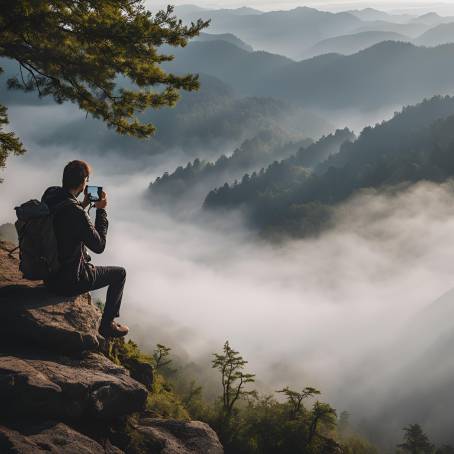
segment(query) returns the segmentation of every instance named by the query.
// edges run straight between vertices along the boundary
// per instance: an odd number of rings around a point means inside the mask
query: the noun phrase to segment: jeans
[[[123,267],[115,266],[96,266],[88,264],[89,274],[76,283],[72,282],[68,283],[69,278],[65,278],[64,273],[60,278],[50,282],[44,282],[46,286],[58,294],[68,296],[76,296],[90,291],[95,290],[108,286],[104,311],[102,317],[102,323],[107,323],[118,317],[121,304],[126,277],[126,271]]]
[[[102,318],[102,322],[109,322],[120,315],[119,312],[121,304],[126,277],[126,271],[123,267],[113,266],[95,266],[93,270],[94,274],[94,280],[92,284],[86,287],[83,291],[90,291],[99,289],[108,286],[105,306]]]

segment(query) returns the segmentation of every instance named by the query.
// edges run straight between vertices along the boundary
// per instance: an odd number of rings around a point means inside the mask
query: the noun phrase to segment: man
[[[58,294],[66,296],[73,296],[108,286],[105,307],[98,332],[104,337],[122,337],[128,333],[128,327],[115,322],[114,318],[119,317],[119,313],[126,276],[126,272],[123,267],[111,266],[93,266],[85,248],[99,254],[105,250],[108,225],[106,209],[107,203],[107,195],[103,191],[99,201],[95,202],[96,218],[94,227],[86,210],[90,203],[86,190],[91,168],[86,162],[76,160],[68,163],[64,169],[62,187],[49,187],[42,196],[42,201],[48,205],[50,212],[54,214],[54,229],[57,242],[59,262],[61,266],[58,272],[45,282],[48,288]],[[76,198],[82,193],[86,195],[80,203]]]

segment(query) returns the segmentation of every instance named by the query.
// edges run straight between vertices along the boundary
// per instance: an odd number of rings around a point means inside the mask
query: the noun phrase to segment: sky
[[[399,11],[417,12],[422,14],[429,11],[435,11],[443,15],[454,14],[454,1],[437,2],[421,1],[411,1],[403,0],[399,1],[379,0],[373,0],[369,1],[359,0],[348,1],[342,0],[331,0],[325,1],[321,0],[289,1],[284,1],[278,2],[274,0],[225,0],[221,1],[211,0],[198,0],[194,2],[186,0],[174,0],[171,4],[178,5],[183,5],[191,3],[202,7],[211,8],[234,8],[244,6],[254,7],[265,11],[274,10],[290,9],[300,6],[308,6],[326,10],[347,10],[353,8],[358,8],[371,7],[391,11]]]

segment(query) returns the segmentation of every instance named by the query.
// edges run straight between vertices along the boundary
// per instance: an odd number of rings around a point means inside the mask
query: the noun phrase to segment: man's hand
[[[98,209],[105,209],[107,205],[107,196],[105,192],[103,190],[99,201],[95,202],[94,206]]]
[[[82,202],[80,202],[80,203],[84,210],[88,205],[89,207],[90,202],[87,190],[87,186],[85,186],[84,193],[84,198]]]

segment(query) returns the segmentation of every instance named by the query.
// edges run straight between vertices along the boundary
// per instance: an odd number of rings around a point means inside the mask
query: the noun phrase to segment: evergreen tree
[[[19,155],[25,152],[25,150],[21,142],[13,132],[4,131],[4,127],[9,123],[7,114],[7,110],[5,106],[0,105],[0,169],[5,166],[7,155],[12,154]],[[2,71],[0,67],[0,74]],[[0,178],[0,183],[2,180]]]
[[[183,47],[209,23],[200,20],[186,27],[174,16],[172,6],[153,14],[145,8],[144,0],[111,0],[107,1],[91,0],[80,1],[76,0],[17,0],[13,2],[3,0],[0,4],[0,56],[17,61],[21,75],[8,79],[8,87],[28,91],[37,91],[39,96],[52,96],[57,103],[71,101],[92,116],[101,119],[119,133],[144,138],[154,134],[155,128],[151,123],[142,123],[135,115],[149,108],[172,106],[177,102],[179,89],[192,90],[199,88],[198,75],[179,76],[165,72],[159,65],[173,59],[173,55],[159,54],[157,48],[164,44]],[[0,111],[0,167],[4,166],[7,155],[12,153],[19,154],[25,152],[19,140],[12,134],[3,132],[2,128],[7,122],[7,114],[4,105]],[[127,81],[120,88],[119,81],[123,79]],[[160,86],[152,91],[150,86]]]
[[[239,399],[255,393],[254,391],[247,391],[244,389],[246,384],[255,381],[255,375],[242,372],[247,362],[239,353],[231,348],[228,341],[226,341],[223,350],[223,354],[214,353],[215,358],[212,361],[212,367],[218,369],[221,373],[221,378],[223,390],[222,402],[224,411],[227,417],[231,415],[235,404]]]
[[[295,391],[290,389],[289,387],[286,387],[281,390],[275,391],[287,395],[287,400],[290,407],[290,418],[292,419],[296,418],[302,414],[304,410],[303,401],[304,400],[315,395],[321,394],[319,390],[311,387],[306,387],[300,392]]]
[[[404,433],[404,443],[398,445],[405,453],[416,454],[432,454],[434,451],[434,446],[430,442],[428,437],[424,433],[420,425],[418,424],[411,424],[403,429]]]

